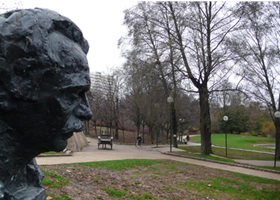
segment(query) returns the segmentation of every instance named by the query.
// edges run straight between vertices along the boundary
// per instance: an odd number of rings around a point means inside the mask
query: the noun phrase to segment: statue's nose
[[[75,113],[77,117],[82,119],[85,120],[90,120],[92,118],[92,114],[91,110],[89,106],[88,100],[87,99],[85,95],[83,99],[83,100],[78,106],[75,111]]]

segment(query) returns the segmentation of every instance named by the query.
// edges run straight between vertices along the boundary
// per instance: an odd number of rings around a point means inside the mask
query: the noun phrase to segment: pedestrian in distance
[[[136,137],[136,146],[141,146],[142,140],[141,135],[138,135],[137,139]]]

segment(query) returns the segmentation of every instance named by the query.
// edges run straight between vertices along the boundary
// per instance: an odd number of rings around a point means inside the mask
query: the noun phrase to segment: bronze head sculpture
[[[53,11],[45,9],[36,8],[30,9],[15,10],[0,15],[0,199],[45,199],[45,193],[41,185],[41,172],[34,159],[40,153],[48,151],[62,151],[65,147],[68,139],[74,132],[83,130],[83,121],[91,118],[91,114],[85,94],[90,88],[89,68],[86,56],[89,46],[80,29],[69,19]]]

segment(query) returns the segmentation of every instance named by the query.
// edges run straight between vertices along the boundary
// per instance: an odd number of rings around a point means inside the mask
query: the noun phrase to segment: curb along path
[[[83,148],[82,152],[73,152],[72,156],[45,157],[36,157],[36,160],[39,165],[45,165],[62,164],[71,163],[86,162],[101,161],[112,160],[135,159],[166,159],[183,162],[218,169],[241,173],[244,174],[256,176],[280,181],[280,173],[276,173],[258,170],[254,169],[246,168],[239,166],[232,165],[213,162],[178,156],[170,154],[170,150],[168,146],[165,146],[157,148],[153,148],[150,146],[135,147],[134,145],[123,145],[113,144],[113,151],[107,147],[107,149],[97,149],[97,140],[88,137],[89,142],[89,146]],[[173,151],[184,151],[179,149],[173,148]]]
[[[206,167],[218,169],[234,172],[250,175],[259,177],[271,179],[280,181],[280,172],[272,172],[266,171],[259,169],[250,168],[249,166],[245,166],[230,164],[226,164],[215,162],[210,161],[206,161],[198,159],[183,157],[175,155],[173,155],[171,159],[170,157],[169,159],[179,161],[188,163],[196,165],[204,166]],[[170,155],[169,152],[168,155]]]

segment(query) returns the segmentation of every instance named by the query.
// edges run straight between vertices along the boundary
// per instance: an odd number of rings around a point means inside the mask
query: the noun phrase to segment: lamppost
[[[172,96],[169,96],[167,99],[167,101],[170,106],[169,118],[170,124],[169,126],[170,130],[170,152],[172,152],[173,136],[173,130],[172,115],[172,104],[174,100]]]
[[[226,158],[227,156],[227,126],[228,116],[223,116],[223,120],[225,121],[225,142],[226,154]]]
[[[280,134],[278,133],[277,132],[278,127],[276,127],[275,142],[275,148],[274,163],[274,167],[276,167],[277,156],[278,148],[278,144],[276,143],[280,142],[278,140],[279,136],[276,134]],[[280,111],[276,111],[274,114],[275,120],[278,120],[280,119]],[[278,122],[276,121],[276,126],[279,125],[280,122]]]
[[[158,143],[159,137],[158,139],[159,135],[159,104],[157,103],[155,103],[155,107],[156,117],[156,124],[155,122],[156,126],[156,131],[155,129],[156,133],[156,147],[158,147]]]
[[[180,128],[179,137],[179,141],[182,142],[183,132],[183,127],[185,120],[186,119],[181,119],[180,117],[179,122]]]

